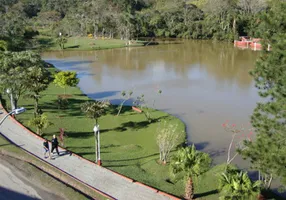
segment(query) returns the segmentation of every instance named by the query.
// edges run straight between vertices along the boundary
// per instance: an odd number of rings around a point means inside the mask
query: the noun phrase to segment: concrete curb
[[[99,167],[101,167],[111,172],[116,175],[121,177],[129,181],[138,185],[140,185],[154,191],[155,192],[168,197],[174,200],[181,200],[181,198],[179,198],[164,192],[147,185],[144,184],[140,182],[138,182],[125,176],[114,171],[101,166]],[[43,141],[44,141],[44,139],[35,133],[26,128],[26,127],[15,119],[13,117],[9,116],[10,119],[15,123],[21,127],[25,130],[30,134],[34,136]],[[81,181],[69,174],[68,174],[60,169],[58,170],[60,170],[64,173],[70,176],[72,176],[72,178],[78,181],[79,181],[92,189],[106,197],[111,199],[115,199],[115,198],[109,195],[104,193],[104,192],[97,189]],[[66,149],[62,147],[59,148],[64,151],[68,151],[72,153],[72,156],[74,156],[82,160],[84,160],[94,165],[96,165],[98,166],[97,164],[78,155],[73,152]],[[1,103],[0,106],[6,115],[8,112],[3,107]],[[29,154],[34,156],[38,158],[39,159],[38,157],[29,152],[28,152]],[[58,168],[52,165],[50,166],[52,166],[58,169]],[[42,160],[43,159],[40,159],[44,162],[46,162]]]

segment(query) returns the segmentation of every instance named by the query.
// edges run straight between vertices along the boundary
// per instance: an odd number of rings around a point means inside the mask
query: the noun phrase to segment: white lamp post
[[[102,162],[101,164],[100,153],[100,132],[99,125],[95,125],[93,130],[95,135],[95,140],[96,144],[95,151],[96,157],[96,161],[99,166],[101,166]],[[97,143],[96,141],[97,139]]]
[[[15,109],[10,112],[6,114],[0,122],[0,126],[8,116],[12,114],[16,114],[17,115],[22,113],[26,111],[27,110],[23,107]]]

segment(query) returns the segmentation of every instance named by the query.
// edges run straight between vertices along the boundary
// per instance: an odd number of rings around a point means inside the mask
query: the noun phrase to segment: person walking
[[[49,149],[49,144],[47,139],[45,139],[44,143],[43,141],[44,152],[45,150],[44,154],[44,158],[50,158],[51,160],[51,157]],[[48,152],[48,157],[47,155]]]
[[[52,154],[55,148],[58,155],[59,157],[60,155],[58,149],[58,141],[56,136],[54,134],[53,136],[52,143],[52,148],[51,150]]]

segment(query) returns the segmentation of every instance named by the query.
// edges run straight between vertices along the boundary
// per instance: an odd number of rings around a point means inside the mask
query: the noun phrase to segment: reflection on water
[[[259,99],[252,79],[248,71],[253,68],[259,53],[247,50],[234,49],[232,44],[222,43],[215,43],[208,41],[186,41],[180,44],[168,44],[156,46],[117,49],[100,51],[91,51],[47,52],[42,55],[44,59],[63,70],[76,70],[80,78],[79,86],[84,92],[93,98],[100,99],[109,99],[118,104],[120,98],[120,91],[132,89],[136,95],[145,94],[150,101],[156,100],[156,107],[179,117],[186,123],[189,141],[196,143],[201,150],[208,152],[215,158],[215,162],[220,162],[225,159],[225,150],[231,138],[230,134],[224,132],[221,125],[226,119],[238,124],[248,124],[250,115]],[[163,92],[159,97],[156,93],[161,88]]]

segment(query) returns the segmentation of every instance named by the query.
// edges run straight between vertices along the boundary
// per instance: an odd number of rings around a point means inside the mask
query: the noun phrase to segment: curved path
[[[178,199],[172,196],[148,187],[138,182],[133,182],[132,180],[117,174],[103,167],[101,167],[74,154],[70,155],[65,153],[65,149],[59,148],[60,151],[63,155],[52,160],[47,159],[45,161],[65,172],[77,179],[102,192],[116,199],[131,200],[137,199],[140,200],[163,200]],[[44,160],[43,156],[42,138],[38,137],[26,129],[18,122],[10,117],[8,117],[0,126],[0,131],[4,136],[23,149]],[[4,117],[6,113],[3,109],[0,108],[0,120]]]

